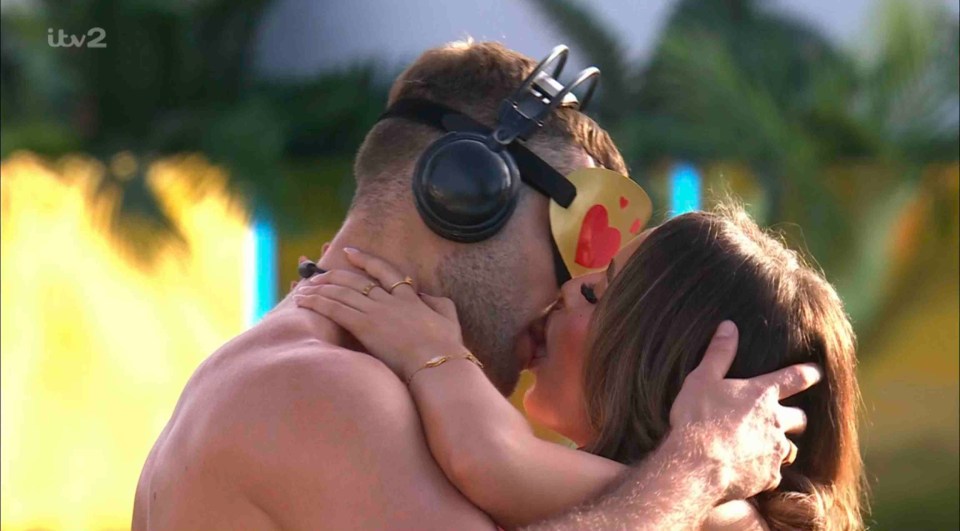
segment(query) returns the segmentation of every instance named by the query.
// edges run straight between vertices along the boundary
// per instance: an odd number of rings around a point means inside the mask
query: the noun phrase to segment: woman
[[[714,331],[723,321],[733,321],[740,332],[738,352],[727,377],[747,378],[801,362],[815,362],[823,368],[824,381],[784,403],[804,408],[809,420],[804,434],[792,437],[799,450],[797,461],[784,469],[782,485],[718,515],[708,528],[740,528],[753,511],[772,530],[860,530],[861,466],[856,421],[859,396],[855,373],[855,338],[834,288],[783,245],[761,231],[742,211],[723,213],[693,213],[679,216],[648,232],[623,249],[606,270],[568,281],[542,325],[533,327],[531,335],[535,353],[529,367],[537,378],[523,400],[528,416],[573,440],[582,452],[537,439],[523,417],[490,384],[463,345],[452,301],[424,295],[390,280],[404,277],[381,260],[349,248],[349,260],[391,290],[373,290],[370,278],[354,273],[322,274],[298,287],[294,301],[339,323],[408,383],[420,412],[431,450],[448,477],[468,498],[506,528],[523,525],[563,511],[595,496],[625,468],[653,450],[669,429],[671,405],[686,377],[698,364]]]

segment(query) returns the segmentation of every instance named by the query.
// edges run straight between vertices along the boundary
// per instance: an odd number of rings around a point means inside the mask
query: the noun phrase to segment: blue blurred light
[[[701,176],[694,165],[687,163],[680,163],[675,165],[670,174],[671,200],[670,215],[673,216],[701,209]]]
[[[254,274],[253,283],[253,298],[251,306],[252,313],[248,318],[248,323],[253,324],[257,322],[268,312],[273,308],[277,300],[277,238],[274,229],[268,221],[262,218],[257,218],[252,225],[253,241]]]

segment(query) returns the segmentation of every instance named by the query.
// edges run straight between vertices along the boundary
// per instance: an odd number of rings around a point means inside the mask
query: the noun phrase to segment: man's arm
[[[810,365],[798,365],[748,380],[723,379],[735,356],[738,337],[736,327],[728,322],[722,325],[714,337],[700,366],[688,376],[671,410],[671,431],[660,446],[638,466],[630,470],[610,492],[557,518],[529,527],[528,531],[603,530],[628,530],[699,529],[715,506],[729,500],[746,498],[777,486],[780,481],[780,467],[790,448],[783,432],[801,430],[807,424],[801,410],[780,406],[779,400],[808,388],[820,379],[819,369]]]
[[[713,462],[712,458],[694,450],[699,445],[707,442],[712,436],[699,428],[673,431],[657,450],[611,485],[607,493],[561,516],[524,528],[529,531],[607,530],[656,531],[667,529],[700,529],[705,523],[710,512],[724,497],[727,489],[722,464]]]
[[[417,404],[432,453],[443,470],[459,490],[507,529],[527,525],[561,513],[619,487],[628,467],[614,461],[537,438],[523,416],[502,397],[476,366],[465,362],[452,362],[431,370],[430,374],[412,382],[410,388]],[[687,433],[696,440],[672,444],[684,435],[684,430],[675,430],[658,454],[661,461],[644,462],[634,473],[634,481],[643,478],[650,493],[669,494],[663,499],[687,499],[698,493],[711,497],[708,488],[721,488],[722,482],[710,479],[711,472],[722,470],[717,464],[695,462],[708,456],[689,454],[690,450],[714,442],[710,433]],[[719,507],[709,506],[703,530],[763,530],[762,520],[749,503],[737,499]],[[685,517],[699,520],[699,506],[687,512],[673,506]],[[684,469],[703,476],[700,480],[681,473]],[[637,490],[634,494],[642,501],[647,495]],[[594,528],[607,529],[598,522]]]
[[[529,524],[588,499],[618,474],[623,466],[582,452],[575,452],[537,439],[521,416],[504,400],[475,365],[458,360],[435,367],[418,379],[411,378],[439,354],[464,357],[455,308],[450,300],[418,295],[411,288],[380,299],[362,297],[356,290],[369,281],[357,274],[332,272],[300,291],[296,302],[340,324],[410,383],[434,457],[460,490],[504,526]],[[781,407],[775,397],[778,380],[766,381],[769,376],[746,380],[724,379],[736,352],[736,327],[728,321],[721,326],[701,365],[687,377],[671,416],[672,433],[652,464],[640,467],[640,476],[650,475],[656,492],[669,488],[680,503],[656,500],[635,488],[630,496],[646,503],[672,504],[658,516],[650,515],[652,529],[674,524],[669,515],[690,520],[688,527],[699,527],[711,509],[735,491],[745,498],[779,483],[779,465],[788,447],[784,432],[803,429],[803,411]],[[386,286],[401,274],[377,257],[355,252],[351,259]],[[674,486],[676,469],[695,480]],[[779,396],[784,398],[813,384],[813,380]],[[699,449],[707,459],[693,459]]]

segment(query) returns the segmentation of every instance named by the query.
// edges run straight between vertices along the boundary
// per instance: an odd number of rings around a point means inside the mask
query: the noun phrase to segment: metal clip
[[[504,146],[508,145],[518,138],[525,140],[529,138],[535,130],[543,126],[545,120],[554,109],[561,106],[583,110],[592,97],[599,79],[600,71],[595,67],[590,67],[580,72],[575,80],[570,84],[565,86],[556,80],[565,65],[570,50],[564,45],[558,45],[534,69],[515,92],[501,103],[498,120],[499,125],[491,137],[495,145]],[[582,102],[572,93],[573,89],[589,81],[590,83]],[[545,71],[552,66],[552,74]]]

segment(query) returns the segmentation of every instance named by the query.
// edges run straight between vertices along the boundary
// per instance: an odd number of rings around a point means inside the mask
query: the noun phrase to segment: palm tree
[[[591,12],[572,0],[531,0],[604,74],[596,116],[612,131],[639,180],[649,184],[667,159],[702,163],[730,160],[746,162],[762,189],[764,207],[755,212],[765,224],[782,226],[795,243],[803,242],[842,291],[856,321],[868,324],[883,293],[877,289],[888,270],[882,252],[900,212],[921,190],[923,169],[930,163],[957,159],[957,22],[934,8],[890,1],[883,8],[870,54],[851,55],[791,17],[764,9],[758,0],[680,0],[651,59],[640,64],[626,60],[622,46]],[[233,187],[259,215],[269,216],[282,234],[297,234],[336,220],[336,200],[319,212],[306,198],[348,196],[350,158],[387,97],[371,63],[311,79],[268,83],[254,77],[249,58],[257,20],[267,0],[143,2],[84,0],[67,4],[50,0],[33,13],[4,12],[2,20],[2,155],[24,147],[49,155],[81,150],[106,160],[119,151],[133,151],[142,162],[134,179],[107,177],[103,190],[123,192],[114,225],[119,240],[143,256],[158,247],[125,228],[147,224],[156,238],[179,236],[147,185],[144,173],[151,160],[173,153],[198,150],[229,170]],[[113,46],[90,53],[32,45],[31,40],[49,27],[73,30],[103,26]],[[852,161],[870,161],[838,176],[836,168]]]
[[[796,245],[806,245],[846,298],[849,311],[862,330],[868,327],[884,294],[880,287],[889,270],[883,253],[899,215],[921,187],[923,170],[930,164],[957,160],[957,22],[935,6],[889,1],[882,6],[869,54],[856,55],[840,49],[813,30],[789,16],[766,9],[758,0],[679,0],[651,59],[639,65],[626,60],[619,44],[588,9],[570,0],[530,0],[591,62],[601,67],[604,79],[597,115],[614,135],[641,181],[649,181],[666,160],[686,160],[701,164],[729,160],[746,162],[763,190],[765,208],[756,213],[766,225],[780,225]]]
[[[153,160],[175,153],[200,152],[229,171],[231,187],[256,216],[268,216],[281,234],[299,234],[335,220],[343,206],[330,205],[325,214],[303,198],[327,197],[349,183],[350,159],[386,99],[387,86],[374,76],[375,64],[364,64],[309,79],[269,82],[256,78],[251,60],[257,21],[268,4],[267,0],[134,2],[119,0],[83,0],[67,3],[49,0],[30,12],[5,11],[2,21],[2,83],[3,157],[18,149],[29,149],[51,157],[80,150],[106,161],[119,152],[132,152],[140,162],[132,179],[107,173],[102,192],[119,193],[120,203],[113,224],[118,241],[141,258],[149,258],[157,239],[180,237],[147,184],[145,173]],[[71,34],[93,27],[105,29],[107,48],[95,50],[52,48],[40,44],[47,28],[63,28]],[[150,238],[127,228],[148,225]]]

